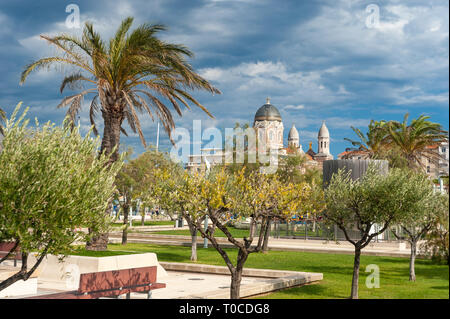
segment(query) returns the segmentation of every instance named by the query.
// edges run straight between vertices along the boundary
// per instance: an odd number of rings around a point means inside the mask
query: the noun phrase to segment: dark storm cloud
[[[10,112],[19,100],[30,106],[30,116],[38,116],[41,122],[51,120],[60,123],[66,111],[55,108],[63,96],[58,91],[62,75],[56,71],[33,73],[23,87],[18,85],[20,74],[26,64],[38,58],[54,53],[38,36],[44,34],[75,31],[65,27],[66,6],[71,3],[79,5],[82,21],[90,20],[104,37],[111,37],[122,19],[130,15],[135,17],[135,26],[145,22],[166,24],[170,29],[160,35],[164,40],[187,45],[195,54],[193,66],[220,89],[224,94],[213,96],[203,93],[194,94],[214,115],[216,119],[210,119],[199,110],[186,111],[176,122],[178,126],[190,128],[194,119],[204,120],[204,126],[231,127],[237,122],[252,122],[255,111],[269,95],[283,116],[286,137],[291,125],[295,123],[300,132],[300,139],[304,148],[313,140],[322,120],[326,120],[332,137],[331,151],[335,156],[349,146],[342,138],[352,136],[350,125],[364,127],[372,118],[401,120],[407,110],[414,117],[424,113],[448,127],[448,1],[352,1],[203,0],[185,1],[180,0],[76,1],[12,1],[0,0],[0,105]],[[374,3],[380,8],[380,23],[378,28],[368,28],[366,6]],[[142,118],[144,133],[149,143],[155,143],[156,125],[148,118]],[[136,135],[132,135],[122,141],[136,148],[137,153],[143,150]],[[83,110],[79,121],[86,130],[89,126],[87,113]],[[162,134],[161,146],[169,147],[168,137]]]

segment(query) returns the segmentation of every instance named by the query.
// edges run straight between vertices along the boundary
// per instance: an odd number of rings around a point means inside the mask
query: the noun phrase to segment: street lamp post
[[[208,228],[208,216],[206,216],[204,222],[204,226],[205,234]],[[204,241],[204,248],[208,248],[208,240],[205,236]]]

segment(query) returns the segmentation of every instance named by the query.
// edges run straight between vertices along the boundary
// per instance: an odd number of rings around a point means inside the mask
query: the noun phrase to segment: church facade
[[[309,149],[305,152],[300,142],[300,135],[294,123],[292,126],[288,134],[287,146],[285,147],[283,140],[284,127],[281,115],[278,109],[270,103],[270,99],[267,98],[266,103],[257,110],[254,119],[253,126],[257,132],[259,141],[263,140],[265,146],[266,145],[267,150],[272,149],[278,150],[278,154],[287,156],[294,154],[304,154],[307,158],[307,165],[322,167],[323,161],[333,159],[333,156],[330,152],[330,134],[324,120],[318,132],[317,140],[318,148],[316,153],[312,148],[312,142],[309,143]]]

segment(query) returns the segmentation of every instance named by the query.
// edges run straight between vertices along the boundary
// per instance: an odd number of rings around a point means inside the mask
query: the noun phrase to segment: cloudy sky
[[[197,109],[188,110],[176,120],[177,127],[192,128],[193,120],[202,120],[202,127],[232,128],[236,122],[252,124],[254,114],[268,96],[281,113],[285,128],[285,141],[291,125],[295,124],[300,133],[300,142],[306,151],[311,140],[317,149],[317,133],[324,119],[331,133],[331,152],[335,156],[351,145],[344,141],[344,137],[355,137],[350,127],[366,128],[371,119],[401,120],[407,111],[413,118],[425,113],[448,129],[449,117],[449,0],[416,1],[346,0],[289,1],[285,0],[147,0],[48,1],[0,0],[0,106],[9,114],[20,100],[30,107],[29,117],[38,117],[40,122],[51,121],[61,123],[66,111],[55,107],[64,96],[59,93],[59,86],[64,74],[55,70],[33,73],[22,87],[18,83],[24,66],[36,59],[55,54],[55,50],[39,39],[39,34],[79,33],[80,29],[72,28],[64,22],[71,13],[65,10],[70,3],[79,6],[81,23],[90,20],[106,39],[112,35],[122,19],[128,16],[135,17],[135,26],[145,22],[165,24],[169,29],[159,36],[171,42],[184,44],[196,54],[190,62],[196,70],[223,92],[220,96],[197,92],[193,94],[216,117],[212,119]],[[156,124],[143,115],[142,124],[147,143],[154,144],[156,140]],[[138,136],[122,137],[122,144],[134,147],[137,154],[143,150]],[[80,119],[83,130],[89,127],[87,112],[83,110]],[[160,145],[168,150],[170,145],[166,134],[162,131]]]

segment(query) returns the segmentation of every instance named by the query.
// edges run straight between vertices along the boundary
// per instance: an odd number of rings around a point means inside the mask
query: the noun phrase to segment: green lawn
[[[417,282],[408,282],[408,259],[403,258],[368,256],[361,256],[360,283],[360,298],[409,299],[438,298],[449,299],[449,268],[445,265],[437,265],[428,260],[417,260],[416,265]],[[319,283],[280,291],[261,297],[272,299],[311,299],[316,298],[329,299],[346,298],[350,295],[350,291],[353,263],[353,255],[298,252],[269,251],[267,254],[257,253],[250,255],[245,266],[251,268],[274,269],[313,272],[322,272],[325,278]],[[153,252],[157,254],[159,261],[176,262],[190,262],[190,247],[150,245],[146,244],[130,244],[123,246],[119,244],[109,244],[109,252],[86,252],[82,247],[77,254],[89,256],[100,256],[133,253]],[[198,263],[217,265],[225,265],[223,260],[214,248],[198,248]],[[367,289],[365,285],[366,276],[365,269],[368,264],[375,264],[379,266],[380,272],[380,288]],[[235,261],[237,254],[237,249],[225,249]]]
[[[190,231],[186,229],[178,230],[173,229],[175,230],[171,230],[152,232],[153,234],[174,235],[186,236],[190,236]],[[233,236],[233,237],[238,238],[242,238],[245,236],[249,237],[249,230],[247,229],[239,229],[232,227],[228,227],[228,229]],[[215,233],[216,237],[226,237],[224,233],[221,230],[216,228]],[[197,233],[199,237],[201,236],[199,232],[197,232]]]
[[[172,226],[176,223],[173,221],[168,220],[170,221],[165,220],[161,221],[157,220],[155,221],[147,220],[144,222],[144,226],[153,226],[160,225],[158,226],[165,225],[172,225]],[[132,225],[135,226],[141,226],[141,221],[139,220],[133,220]],[[116,222],[111,225],[115,226],[123,226],[123,222]]]
[[[156,234],[171,235],[190,236],[189,230],[179,230],[175,229],[173,230],[157,231],[152,233]],[[240,229],[232,227],[228,227],[228,228],[232,235],[236,238],[242,238],[249,235],[249,229]],[[295,232],[291,229],[288,236],[295,236],[299,238],[303,238],[305,234],[304,227],[303,225],[299,225]],[[308,238],[314,237],[318,237],[322,236],[322,231],[315,232],[308,230]],[[216,237],[226,237],[223,232],[216,228]],[[281,230],[279,233],[280,236],[285,236],[287,231]],[[273,230],[272,234],[275,235],[275,233]],[[200,234],[198,231],[198,237]]]

